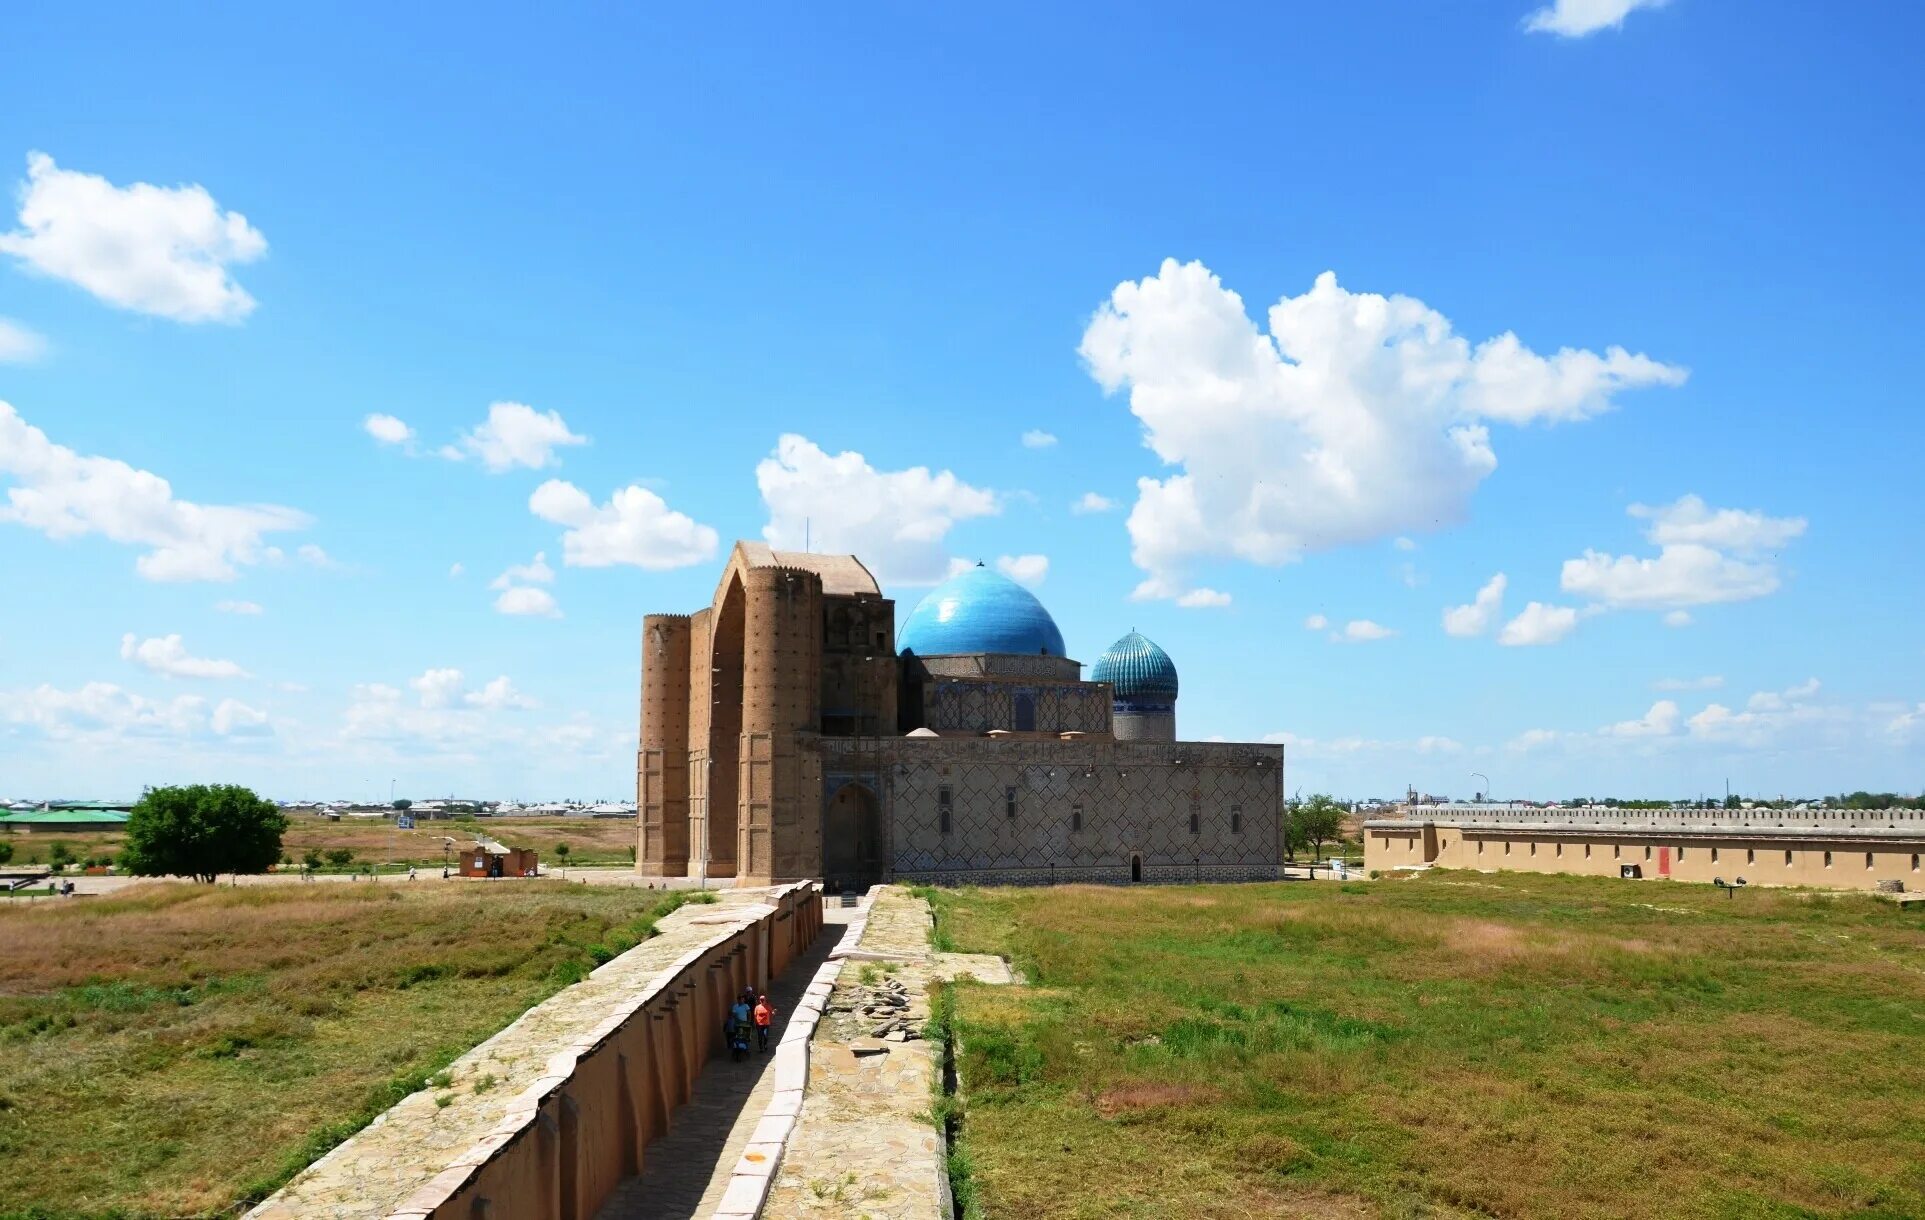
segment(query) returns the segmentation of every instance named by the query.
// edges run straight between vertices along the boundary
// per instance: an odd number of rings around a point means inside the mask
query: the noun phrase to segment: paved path
[[[813,945],[789,964],[782,976],[773,983],[769,997],[778,1010],[768,1052],[738,1063],[726,1057],[711,1058],[698,1079],[691,1101],[671,1114],[669,1132],[645,1149],[642,1174],[623,1183],[604,1205],[596,1220],[680,1220],[711,1215],[728,1185],[733,1170],[773,1093],[774,1049],[814,973],[840,941],[846,924],[855,912],[825,900],[825,925]]]

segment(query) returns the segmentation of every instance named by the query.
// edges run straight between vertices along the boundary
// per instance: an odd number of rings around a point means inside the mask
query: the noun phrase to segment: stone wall
[[[731,998],[745,986],[763,988],[816,936],[824,922],[819,887],[794,884],[750,906],[684,907],[664,921],[663,943],[693,943],[678,957],[625,982],[661,948],[648,941],[597,970],[590,978],[536,1007],[449,1068],[459,1086],[484,1065],[509,1077],[487,1093],[459,1087],[460,1105],[443,1111],[429,1089],[405,1099],[248,1214],[254,1220],[399,1217],[451,1220],[590,1220],[623,1179],[640,1173],[649,1144],[668,1129],[708,1058],[720,1050],[722,1017]]]
[[[825,792],[853,782],[869,788],[880,801],[884,857],[891,880],[1026,884],[1056,881],[1245,881],[1276,879],[1283,855],[1284,754],[1281,746],[1186,742],[1030,741],[971,738],[901,738],[861,751],[822,741]]]
[[[1055,735],[1068,731],[1103,736],[1111,732],[1111,695],[1109,686],[1079,682],[1053,682],[1036,679],[979,679],[935,678],[924,684],[922,724],[935,732],[979,734],[994,729]],[[1027,704],[1028,718],[1019,715],[1019,705]]]

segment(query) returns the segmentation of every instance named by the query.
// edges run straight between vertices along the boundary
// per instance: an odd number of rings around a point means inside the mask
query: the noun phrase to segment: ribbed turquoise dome
[[[984,653],[1066,655],[1061,632],[1039,600],[1030,591],[1001,575],[978,564],[937,586],[917,605],[898,632],[897,641],[900,650],[926,656]]]
[[[1178,694],[1178,673],[1170,657],[1155,643],[1139,633],[1132,631],[1111,645],[1094,664],[1091,673],[1091,681],[1112,683],[1116,697],[1121,699],[1147,695],[1158,695],[1174,699]]]

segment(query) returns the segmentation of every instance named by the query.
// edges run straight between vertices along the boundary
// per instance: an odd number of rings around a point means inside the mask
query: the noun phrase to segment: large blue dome
[[[1038,598],[1017,583],[978,564],[937,586],[915,607],[897,634],[899,649],[925,656],[988,653],[1065,656],[1062,634]]]
[[[1143,635],[1132,631],[1111,645],[1093,665],[1090,681],[1112,683],[1116,698],[1128,698],[1147,695],[1163,696],[1173,699],[1178,695],[1178,675],[1172,660],[1160,647]]]

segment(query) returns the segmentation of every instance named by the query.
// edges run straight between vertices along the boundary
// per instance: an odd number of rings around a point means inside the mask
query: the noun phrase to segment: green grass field
[[[964,1110],[961,1151],[987,1217],[1495,1216],[1925,1216],[1925,915],[1862,895],[1752,890],[1730,899],[1710,887],[1554,876],[1433,873],[1409,880],[1218,887],[938,891],[938,943],[1009,956],[1032,980],[1024,989],[959,984],[954,996]]]
[[[258,1198],[537,1002],[653,932],[654,922],[684,896],[549,882],[503,882],[484,886],[338,885],[230,888],[155,883],[101,898],[0,906],[0,1216],[65,1217],[229,1215]]]

